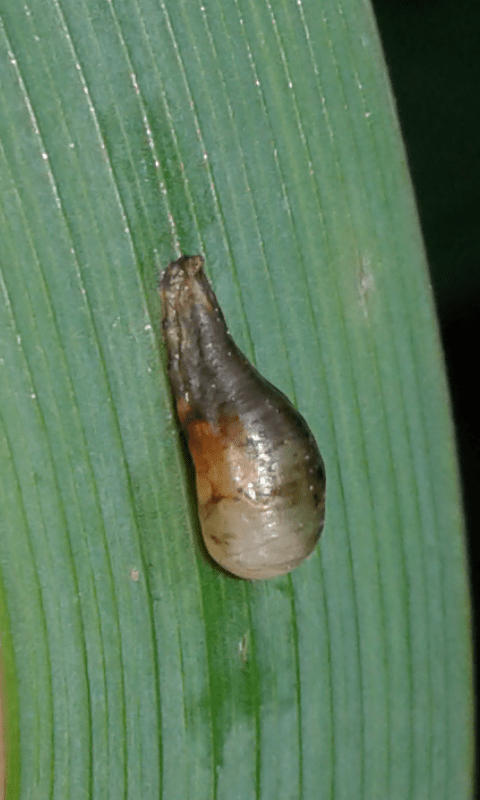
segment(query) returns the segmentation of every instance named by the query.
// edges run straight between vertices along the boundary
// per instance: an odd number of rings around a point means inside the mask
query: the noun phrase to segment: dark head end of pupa
[[[161,274],[159,278],[159,289],[169,292],[175,289],[186,280],[193,277],[203,269],[204,259],[200,254],[192,256],[184,255],[175,261],[171,262],[165,270]]]

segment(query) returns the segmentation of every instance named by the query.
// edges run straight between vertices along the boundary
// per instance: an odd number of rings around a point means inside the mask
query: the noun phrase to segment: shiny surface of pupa
[[[162,275],[160,286],[163,314],[163,332],[168,354],[168,369],[179,420],[184,432],[195,469],[199,520],[206,547],[212,558],[226,570],[244,579],[266,579],[287,573],[301,563],[313,550],[323,529],[325,502],[325,470],[316,442],[305,421],[283,394],[262,377],[239,350],[228,333],[223,315],[203,269],[204,259],[199,255],[173,261]]]

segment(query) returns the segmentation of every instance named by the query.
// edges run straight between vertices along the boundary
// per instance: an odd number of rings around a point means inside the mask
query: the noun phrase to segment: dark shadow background
[[[471,376],[479,373],[480,317],[480,70],[480,3],[476,0],[422,0],[413,3],[400,0],[372,0],[382,40],[406,147],[428,256],[447,368],[457,437],[468,539],[475,650],[479,653],[479,597],[478,580],[480,565],[478,535],[480,520],[480,415],[478,383],[476,388]],[[479,698],[480,681],[477,667],[475,694]],[[477,767],[476,797],[480,796]]]

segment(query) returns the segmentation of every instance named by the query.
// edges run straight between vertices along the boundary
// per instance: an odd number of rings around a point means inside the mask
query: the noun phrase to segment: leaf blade
[[[2,332],[10,348],[1,405],[12,445],[8,465],[20,465],[22,497],[13,502],[2,566],[18,676],[22,790],[29,798],[34,784],[55,796],[210,797],[363,797],[468,796],[469,718],[467,603],[458,492],[443,369],[419,231],[404,157],[376,35],[368,9],[353,2],[331,5],[245,2],[226,4],[72,3],[5,10],[3,36],[5,65],[12,67],[2,103],[10,115],[0,129],[6,179],[0,255],[7,302]],[[177,440],[155,336],[158,331],[157,269],[177,252],[201,250],[233,334],[263,372],[295,399],[320,441],[328,473],[327,528],[318,552],[290,578],[248,586],[218,573],[197,554],[195,511]],[[37,648],[22,649],[22,623],[15,613],[22,577],[12,567],[31,537],[37,546],[28,564],[39,585],[27,608],[46,633]],[[27,704],[47,700],[41,723],[44,750],[28,771],[26,754],[37,749],[39,733],[28,724]],[[31,464],[45,463],[45,485],[39,490]],[[22,538],[12,535],[19,512],[28,516]],[[37,669],[41,685],[29,688],[29,678]]]

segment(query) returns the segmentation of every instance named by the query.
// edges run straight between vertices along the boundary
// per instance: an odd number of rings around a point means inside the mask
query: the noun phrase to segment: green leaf
[[[472,769],[471,653],[462,520],[444,369],[413,196],[381,52],[369,5],[353,0],[204,0],[110,0],[33,0],[28,4],[5,1],[0,6],[0,464],[0,635],[9,799],[192,798],[459,800],[469,797]],[[317,436],[327,467],[327,523],[314,556],[290,576],[259,583],[238,581],[214,568],[202,555],[191,481],[172,414],[159,329],[158,271],[180,253],[201,253],[234,337],[267,378],[291,396]]]

